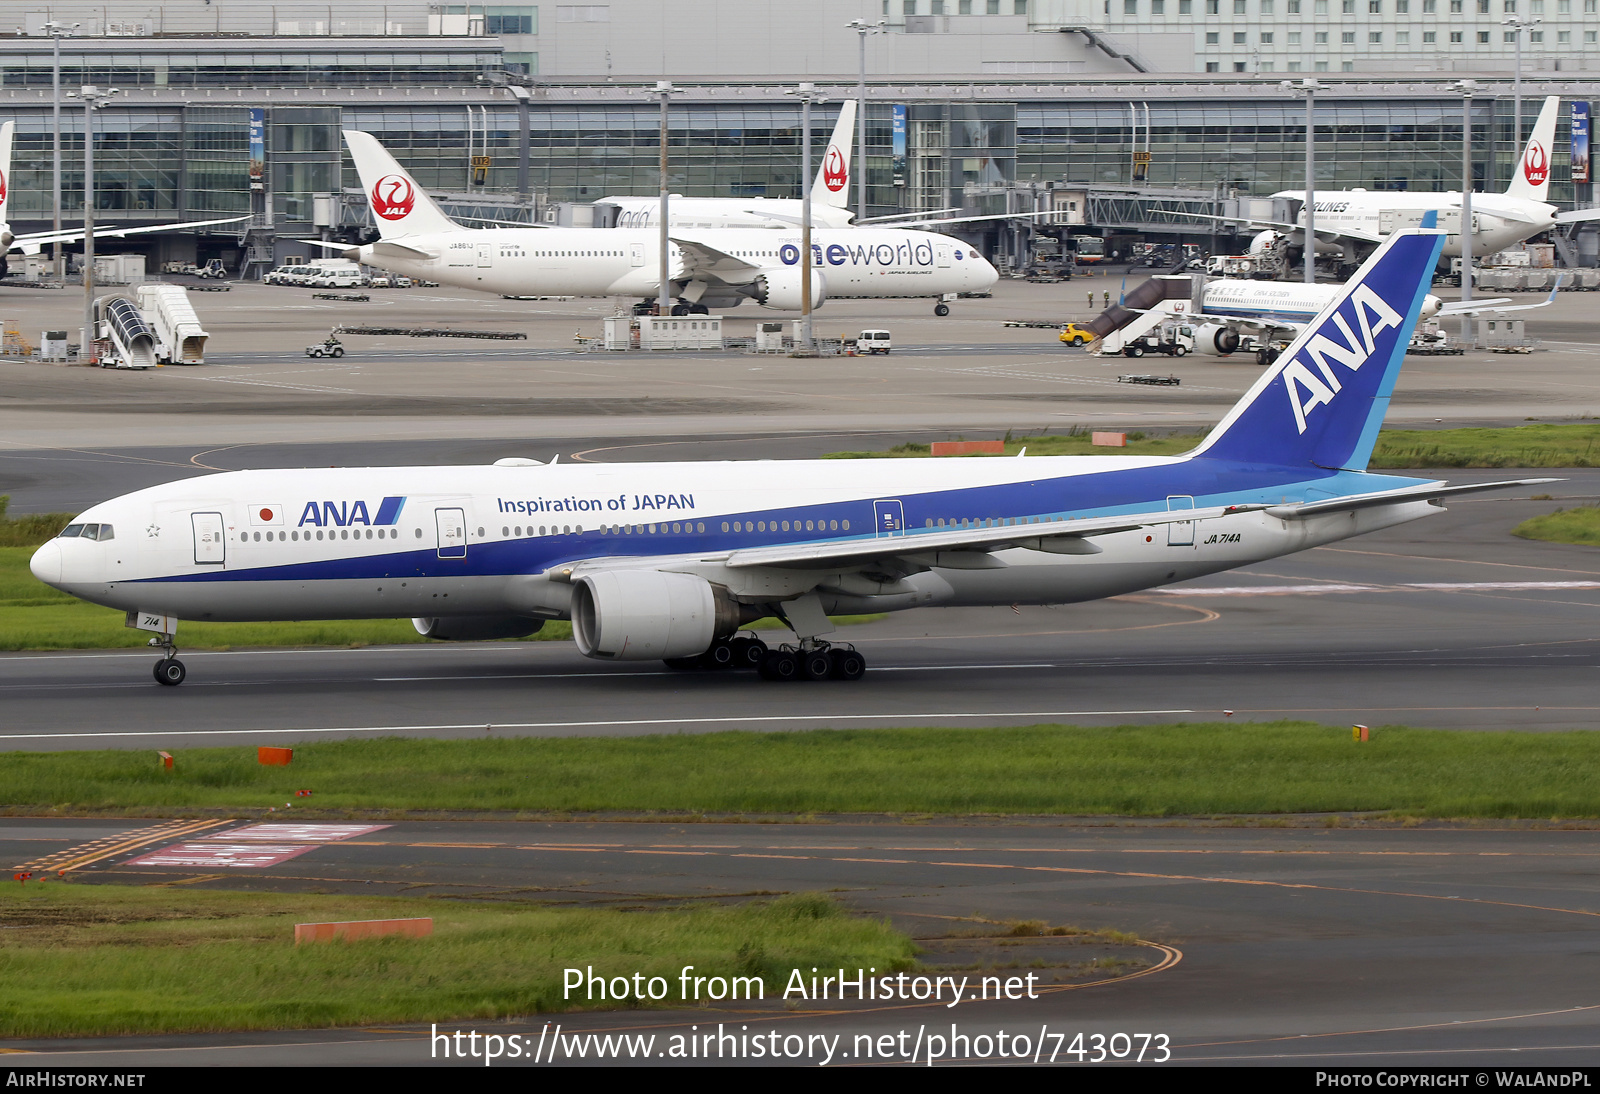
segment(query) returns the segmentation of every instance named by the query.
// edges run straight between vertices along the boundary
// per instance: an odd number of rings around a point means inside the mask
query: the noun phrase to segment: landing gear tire
[[[948,305],[941,302],[937,304],[934,309],[934,314],[939,317],[943,317],[948,316],[950,310]]]
[[[696,659],[700,666],[708,670],[718,671],[733,668],[735,664],[735,657],[734,650],[731,644],[724,642],[718,642]]]
[[[832,669],[832,661],[827,650],[811,650],[800,655],[800,674],[805,680],[816,681],[825,679],[830,676]]]
[[[769,651],[767,646],[760,639],[747,636],[734,638],[729,644],[733,655],[732,667],[738,669],[759,669]]]
[[[794,681],[799,677],[801,670],[800,658],[792,651],[779,649],[769,651],[763,659],[758,670],[759,674],[763,679],[782,682]]]
[[[834,679],[845,680],[858,680],[864,673],[866,667],[864,657],[853,649],[836,649],[829,650],[828,657],[830,664],[829,676]]]
[[[176,686],[182,683],[186,677],[186,668],[181,661],[175,658],[166,658],[153,665],[153,676],[158,683],[167,686]]]
[[[691,306],[689,314],[696,315],[709,315],[709,306],[697,304]]]
[[[676,317],[679,316],[685,316],[691,313],[691,306],[684,304],[677,304],[671,307],[671,315]]]

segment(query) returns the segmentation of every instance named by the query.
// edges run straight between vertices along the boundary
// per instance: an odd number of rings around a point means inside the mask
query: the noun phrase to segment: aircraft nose
[[[976,279],[981,288],[989,288],[998,282],[999,278],[998,272],[988,260],[978,255],[973,255],[977,259],[976,268]]]
[[[40,547],[32,556],[30,562],[30,570],[37,579],[53,587],[59,586],[62,575],[62,555],[59,540],[52,539]]]

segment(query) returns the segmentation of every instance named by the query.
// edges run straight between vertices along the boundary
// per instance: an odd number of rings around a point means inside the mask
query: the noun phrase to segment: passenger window
[[[704,523],[697,522],[696,527],[696,532],[702,533],[705,531],[705,527]]]
[[[842,520],[842,530],[848,531],[850,526],[848,519]]]
[[[294,541],[298,541],[300,537],[299,538],[299,533],[296,529],[296,531],[290,533],[291,537]]]
[[[723,532],[727,532],[731,529],[728,522],[722,522],[721,529]]]
[[[80,536],[84,526],[81,524],[70,524],[63,529],[58,538],[75,538]]]
[[[503,526],[502,533],[502,537],[507,537],[510,535],[510,531],[509,527]],[[520,536],[520,527],[517,532]]]

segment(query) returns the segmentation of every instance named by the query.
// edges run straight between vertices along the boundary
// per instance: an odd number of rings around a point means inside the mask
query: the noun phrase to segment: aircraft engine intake
[[[754,299],[764,307],[786,311],[798,311],[801,307],[801,274],[798,267],[767,270],[756,277],[752,285]],[[822,270],[813,267],[811,271],[812,285],[812,308],[818,308],[826,298],[826,278]]]
[[[585,575],[574,580],[572,616],[574,638],[581,653],[592,658],[610,660],[648,660],[691,656],[706,652],[717,638],[734,633],[742,621],[741,607],[725,589],[696,576],[651,570],[615,570]]]
[[[1212,356],[1226,356],[1239,350],[1241,339],[1237,330],[1222,323],[1204,324],[1195,331],[1195,352]]]
[[[461,616],[412,619],[413,626],[420,635],[432,639],[450,641],[481,641],[525,637],[540,631],[544,620],[523,616],[467,615]]]

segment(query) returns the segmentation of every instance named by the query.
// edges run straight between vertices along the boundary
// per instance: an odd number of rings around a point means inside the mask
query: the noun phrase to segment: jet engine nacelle
[[[735,632],[742,621],[740,606],[726,590],[697,576],[650,570],[614,570],[585,575],[575,579],[571,610],[574,638],[581,653],[592,658],[611,660],[647,660],[691,656],[706,652],[717,638]]]
[[[1212,356],[1225,356],[1238,351],[1241,341],[1239,333],[1235,328],[1219,323],[1204,324],[1196,330],[1194,352]]]
[[[777,310],[796,311],[801,310],[801,272],[798,266],[764,271],[754,280],[754,299],[763,306]],[[826,278],[822,270],[813,267],[811,271],[811,305],[813,309],[820,307],[826,296]]]
[[[518,616],[469,615],[463,616],[412,619],[413,626],[420,635],[433,639],[451,641],[481,641],[525,637],[540,631],[544,620]]]

